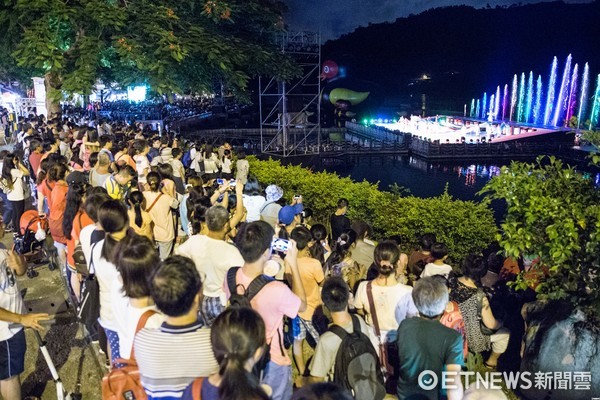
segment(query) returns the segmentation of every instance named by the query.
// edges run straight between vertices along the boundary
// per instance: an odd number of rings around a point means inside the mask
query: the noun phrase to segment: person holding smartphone
[[[29,176],[29,171],[26,166],[22,163],[18,157],[11,153],[10,153],[5,156],[2,170],[1,181],[2,188],[7,195],[7,199],[11,203],[13,210],[13,226],[15,230],[18,230],[20,226],[20,220],[25,208],[25,187],[26,183],[23,178]]]

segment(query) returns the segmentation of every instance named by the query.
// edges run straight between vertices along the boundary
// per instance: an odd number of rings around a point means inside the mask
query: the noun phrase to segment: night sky
[[[509,0],[284,0],[288,5],[289,9],[286,20],[290,30],[296,30],[321,31],[323,42],[330,39],[334,39],[345,33],[349,33],[359,26],[366,26],[370,23],[378,23],[388,21],[393,21],[398,18],[418,13],[433,8],[455,5],[469,5],[475,7],[484,7],[488,4],[492,7],[499,5],[503,6],[518,3],[524,4],[539,3],[544,0],[523,0],[519,1]],[[565,0],[564,3],[582,3],[591,2],[591,0]]]

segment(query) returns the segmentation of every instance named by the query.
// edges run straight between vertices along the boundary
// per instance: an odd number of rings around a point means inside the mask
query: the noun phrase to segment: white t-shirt
[[[265,197],[260,195],[254,196],[243,195],[243,204],[247,211],[247,216],[246,221],[251,222],[260,220],[260,212],[263,206],[266,201]]]
[[[184,169],[182,162],[178,159],[172,159],[169,161],[173,169],[173,177],[177,177],[182,178],[181,174],[180,173],[181,169]]]
[[[138,181],[141,183],[146,183],[146,176],[147,174],[150,170],[150,164],[146,155],[136,155],[133,157],[136,163],[136,170],[138,174]]]
[[[452,266],[445,264],[438,265],[433,263],[428,263],[425,267],[423,271],[420,276],[421,278],[426,277],[437,275],[442,275],[447,278],[450,272],[452,272]]]
[[[138,322],[141,317],[146,311],[151,310],[157,311],[157,313],[151,316],[147,321],[144,327],[150,329],[158,329],[165,320],[165,316],[159,312],[155,306],[140,308],[133,307],[129,302],[129,298],[114,294],[113,301],[116,320],[116,331],[119,337],[120,356],[125,359],[129,358]]]
[[[230,174],[232,172],[231,169],[232,163],[231,159],[230,159],[226,157],[226,158],[223,159],[222,166],[222,173],[226,173]]]
[[[17,284],[17,278],[13,270],[7,265],[6,260],[8,254],[6,250],[0,248],[0,307],[10,312],[17,314],[25,314],[25,309],[22,297]],[[21,330],[23,329],[22,325],[9,323],[9,322],[0,320],[0,341],[4,341],[10,339]]]
[[[220,297],[222,305],[226,305],[226,298],[223,289],[223,284],[227,272],[231,267],[244,265],[244,261],[238,249],[234,246],[226,241],[213,239],[205,235],[196,234],[192,236],[185,242],[175,249],[175,254],[185,256],[193,260],[200,274],[203,285],[203,295],[211,297]]]
[[[13,185],[13,189],[7,193],[7,199],[13,201],[19,201],[24,200],[24,194],[23,179],[22,179],[24,175],[22,171],[18,169],[11,169],[11,174]]]
[[[419,315],[412,298],[412,287],[399,283],[394,286],[381,286],[372,284],[372,292],[374,304],[376,309],[378,322],[382,339],[386,341],[391,341],[395,339],[396,335],[396,331],[400,323],[406,318]],[[374,327],[371,308],[368,300],[367,291],[367,286],[368,282],[361,282],[357,290],[354,302],[355,309],[363,309],[366,314],[366,321],[370,326]]]
[[[99,321],[101,326],[110,330],[117,331],[116,319],[114,309],[114,298],[124,297],[122,290],[122,284],[119,273],[115,265],[102,258],[101,256],[104,240],[99,241],[93,245],[90,244],[92,232],[97,228],[93,225],[90,225],[81,230],[80,237],[80,241],[88,266],[88,270],[95,272],[98,282],[100,290],[100,316]],[[93,267],[90,266],[93,261]]]

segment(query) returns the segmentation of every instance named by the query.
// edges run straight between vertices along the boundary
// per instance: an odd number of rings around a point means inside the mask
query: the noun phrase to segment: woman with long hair
[[[353,292],[357,283],[366,277],[366,268],[358,264],[352,257],[352,250],[355,249],[357,236],[353,230],[349,230],[342,233],[334,244],[333,249],[325,264],[325,276],[341,276]]]
[[[71,285],[71,289],[78,301],[80,297],[80,277],[75,266],[75,262],[73,255],[76,245],[79,240],[79,234],[84,227],[93,223],[92,219],[83,211],[83,206],[88,186],[87,179],[83,173],[78,171],[74,171],[67,176],[65,180],[68,185],[68,191],[66,197],[66,204],[62,226],[63,231],[66,238],[67,251],[67,278]]]
[[[297,262],[300,275],[305,292],[307,306],[305,311],[299,312],[297,317],[293,321],[294,331],[293,354],[300,375],[304,375],[306,366],[304,356],[303,343],[309,334],[315,342],[319,340],[319,335],[312,322],[315,311],[322,303],[320,291],[320,286],[324,280],[324,276],[323,267],[320,261],[312,256],[311,248],[320,245],[315,243],[310,232],[306,227],[298,226],[293,229],[289,237],[296,242],[298,251]],[[286,264],[286,276],[291,282],[291,271]]]
[[[322,224],[315,224],[310,228],[310,232],[313,239],[315,241],[315,245],[310,248],[312,256],[320,261],[322,265],[325,265],[325,262],[331,253],[331,249],[328,243],[327,239],[328,235],[327,228]]]
[[[150,295],[150,290],[148,282],[148,277],[153,275],[154,269],[161,263],[153,243],[148,238],[137,235],[128,235],[117,244],[115,263],[123,285],[123,292],[115,292],[115,304],[119,304],[119,307],[115,307],[117,332],[119,339],[119,351],[121,358],[130,359],[130,353],[134,339],[137,323],[144,313],[150,309],[157,312],[148,319],[145,325],[146,328],[159,328],[165,317],[159,313]]]
[[[133,191],[128,194],[127,201],[129,208],[128,213],[130,226],[136,234],[147,237],[149,240],[154,241],[153,228],[153,223],[150,214],[146,210],[147,204],[143,193],[139,191]]]
[[[260,220],[260,211],[266,202],[266,198],[262,195],[262,191],[259,183],[256,177],[252,176],[248,177],[247,181],[244,186],[243,195],[243,204],[247,211],[247,215],[246,222],[251,222]]]
[[[157,165],[157,171],[161,177],[161,184],[165,192],[171,196],[171,197],[175,198],[177,197],[175,183],[173,173],[173,169],[170,163],[162,163]]]
[[[114,150],[115,151],[114,162],[118,169],[125,165],[129,165],[136,170],[136,163],[133,159],[130,154],[130,150],[128,142],[121,141],[116,143]]]
[[[48,220],[50,232],[54,241],[54,245],[57,250],[60,261],[61,268],[66,267],[66,250],[67,238],[63,230],[63,218],[67,203],[68,184],[65,180],[68,170],[66,164],[60,163],[55,163],[50,169],[48,173],[48,179],[55,183],[50,195]]]
[[[54,188],[54,183],[48,180],[48,172],[52,165],[52,158],[45,158],[41,163],[38,171],[36,180],[37,202],[38,214],[41,215],[47,214],[49,211],[50,196],[53,188]]]
[[[10,153],[5,156],[2,168],[1,181],[2,189],[7,195],[7,200],[11,203],[13,210],[13,226],[16,231],[20,230],[20,220],[25,208],[25,186],[28,183],[23,180],[30,176],[29,171],[26,166],[22,163],[20,159],[13,154]]]
[[[503,322],[495,317],[481,283],[481,279],[487,272],[487,264],[485,259],[478,255],[469,255],[464,260],[461,267],[463,275],[457,278],[453,276],[449,277],[450,300],[457,303],[464,321],[469,350],[474,353],[479,353],[491,350],[484,364],[489,370],[497,367],[499,357],[506,351],[510,335],[510,331],[503,326]],[[482,326],[486,326],[487,330],[482,330]]]
[[[265,325],[260,315],[250,308],[228,308],[216,318],[211,330],[211,342],[214,354],[219,366],[219,372],[203,379],[198,379],[196,384],[192,383],[183,394],[182,400],[191,400],[200,393],[202,399],[235,400],[269,400],[270,387],[260,384],[258,379],[252,372],[253,367],[260,361],[266,349],[266,340]],[[201,391],[195,393],[194,390]]]
[[[204,173],[208,179],[214,179],[217,177],[221,163],[216,153],[213,152],[213,147],[211,144],[207,144],[204,149],[203,154],[204,169]]]
[[[89,268],[95,274],[100,290],[100,316],[99,321],[100,325],[105,331],[109,346],[110,359],[113,363],[119,356],[119,338],[117,332],[117,317],[114,310],[121,304],[116,304],[114,293],[122,291],[122,285],[116,265],[117,244],[127,236],[129,229],[129,220],[124,202],[112,199],[101,204],[98,210],[98,222],[106,234],[104,239],[91,246]]]
[[[176,209],[179,204],[176,198],[172,197],[164,188],[161,184],[162,179],[158,173],[154,172],[150,172],[146,177],[148,190],[144,191],[143,194],[148,205],[146,210],[150,215],[154,224],[153,232],[155,240],[158,246],[161,259],[165,259],[171,254],[175,237],[174,221],[171,212],[172,209]]]

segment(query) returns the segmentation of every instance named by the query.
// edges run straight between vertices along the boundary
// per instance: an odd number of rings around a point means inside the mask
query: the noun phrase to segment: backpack
[[[102,400],[147,400],[147,395],[141,383],[141,375],[137,364],[135,360],[134,347],[133,342],[129,360],[117,359],[116,363],[110,371],[103,377],[102,384]],[[157,312],[152,310],[147,310],[140,318],[136,327],[136,334],[144,327],[148,319]]]
[[[181,161],[183,165],[186,169],[189,168],[192,162],[191,155],[191,150],[187,150],[184,154],[181,160]]]
[[[236,283],[236,274],[240,267],[231,267],[227,273],[227,283],[230,294],[230,307],[245,307],[252,308],[250,302],[265,285],[275,280],[273,278],[266,275],[260,275],[253,279],[247,288],[243,287],[243,285]],[[244,294],[239,294],[237,290],[238,286],[242,286],[244,289]]]
[[[464,320],[460,311],[458,304],[454,301],[450,301],[448,306],[444,313],[440,319],[440,323],[443,325],[460,333],[463,338],[463,354],[466,360],[468,353],[468,344],[465,327]],[[448,311],[449,307],[452,310]]]
[[[229,307],[243,307],[252,308],[250,302],[258,293],[265,286],[269,283],[275,281],[275,279],[269,276],[262,274],[253,279],[246,289],[242,284],[236,284],[236,275],[240,267],[231,267],[227,273],[227,284],[230,292]],[[253,369],[253,373],[260,378],[262,372],[266,367],[270,359],[270,343],[267,343],[267,348],[262,357],[255,365]],[[282,356],[284,356],[284,344],[279,334],[279,330],[277,330]],[[239,294],[237,291],[238,286],[242,286],[244,290],[244,294]]]
[[[78,273],[85,277],[88,273],[87,261],[80,242],[79,240],[75,247],[72,255],[74,262],[74,267]],[[83,229],[82,228],[82,223],[81,221],[82,213],[79,213],[77,220],[79,226],[79,230]]]
[[[343,328],[337,325],[330,326],[328,330],[338,336],[342,341],[336,353],[333,381],[350,391],[355,399],[367,399],[380,400],[384,398],[386,394],[383,376],[377,352],[373,346],[368,336],[361,331],[360,323],[357,316],[352,315],[353,328],[353,332],[349,333]]]
[[[97,340],[99,333],[98,319],[100,314],[100,290],[98,281],[95,275],[95,268],[93,260],[93,252],[96,246],[96,242],[92,247],[91,252],[89,270],[89,272],[81,284],[81,299],[77,309],[77,317],[80,322],[84,324],[92,340]]]

